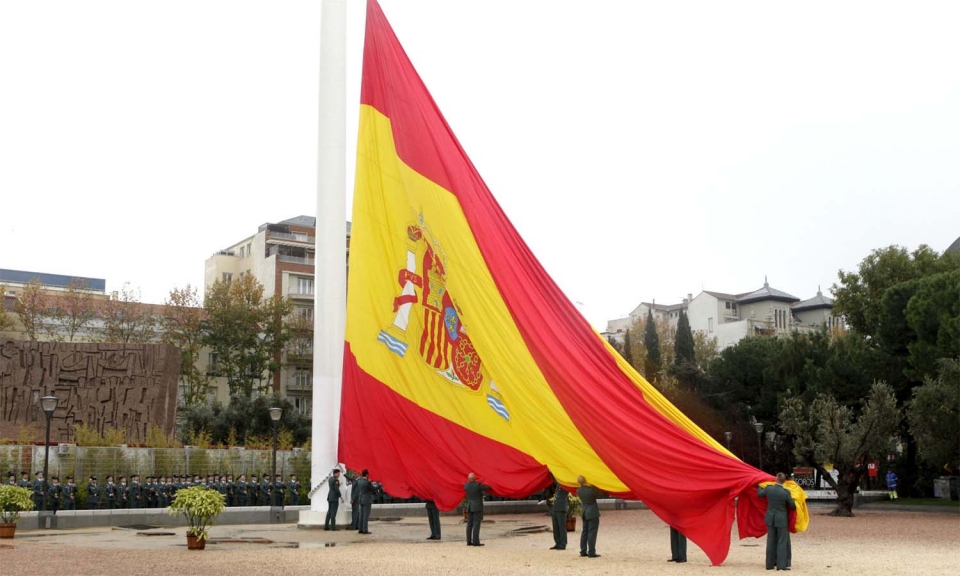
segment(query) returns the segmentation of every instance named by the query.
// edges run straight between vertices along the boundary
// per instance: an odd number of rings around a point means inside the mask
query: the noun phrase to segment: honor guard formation
[[[164,508],[169,507],[179,489],[197,486],[203,486],[223,494],[227,507],[254,506],[272,506],[299,505],[301,486],[295,474],[291,474],[286,483],[278,473],[271,482],[270,474],[252,475],[248,481],[243,473],[235,480],[233,475],[208,474],[204,476],[196,475],[147,476],[141,481],[140,475],[120,476],[116,481],[113,475],[106,476],[104,484],[100,484],[97,476],[93,475],[89,477],[82,496],[73,476],[67,476],[66,484],[62,484],[57,476],[50,477],[50,483],[45,483],[43,472],[36,472],[35,479],[31,481],[27,472],[22,472],[20,481],[16,481],[13,473],[9,472],[5,483],[31,489],[35,510],[78,510],[78,503],[83,500],[83,509],[93,510],[105,509]]]
[[[270,474],[252,475],[248,481],[244,473],[235,480],[233,475],[207,474],[205,478],[198,475],[147,476],[143,482],[136,473],[129,478],[120,475],[118,484],[110,474],[102,487],[95,476],[90,476],[85,489],[85,508],[89,510],[124,508],[167,508],[181,488],[203,486],[223,494],[228,507],[298,505],[301,486],[294,473],[286,483],[276,474],[271,482]],[[758,488],[758,496],[768,500],[765,522],[768,528],[766,551],[766,570],[791,570],[792,558],[788,519],[789,510],[796,508],[790,492],[783,487],[786,477],[780,472],[774,484]],[[24,471],[18,483],[13,472],[8,472],[6,484],[32,489],[35,508],[50,511],[78,509],[79,489],[72,476],[67,476],[65,485],[55,476],[51,478],[44,496],[44,474],[38,471],[33,482]],[[605,495],[579,475],[576,494],[582,505],[580,517],[583,523],[579,551],[580,557],[599,558],[596,548],[600,517],[597,500]],[[382,491],[382,485],[370,479],[365,468],[355,480],[345,479],[350,486],[353,515],[349,528],[365,535],[370,534],[368,524],[374,496]],[[481,547],[480,533],[483,517],[485,494],[491,487],[479,481],[474,473],[470,473],[464,486],[467,515],[466,530],[467,546]],[[551,510],[554,545],[551,550],[565,550],[567,545],[566,521],[570,494],[556,481],[552,487],[555,495]],[[341,489],[341,470],[336,468],[327,481],[327,513],[324,530],[337,530],[336,516],[339,505],[344,499]],[[686,563],[687,538],[672,526],[670,530],[671,556],[668,562]],[[428,540],[441,540],[439,510],[433,501],[425,502],[431,532]]]

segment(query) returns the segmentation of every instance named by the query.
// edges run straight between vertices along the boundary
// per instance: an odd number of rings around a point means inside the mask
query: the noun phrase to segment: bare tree
[[[49,312],[52,322],[48,330],[52,340],[64,339],[69,342],[73,342],[79,333],[96,319],[98,304],[96,299],[84,280],[73,279],[67,287],[66,291],[55,296],[51,295],[50,300],[52,305]]]
[[[100,331],[102,339],[107,342],[126,343],[147,343],[153,341],[157,335],[158,319],[151,306],[141,303],[139,290],[132,289],[128,283],[124,283],[116,298],[103,302],[99,311],[103,321],[103,326]]]
[[[181,289],[172,289],[165,301],[165,308],[160,320],[161,338],[164,343],[178,347],[182,353],[181,374],[181,382],[185,384],[183,402],[187,406],[203,403],[206,399],[210,383],[212,378],[196,366],[203,348],[204,333],[203,323],[205,315],[196,289],[188,285]]]
[[[28,339],[35,342],[40,335],[46,331],[49,320],[48,308],[50,304],[49,298],[44,294],[39,280],[34,279],[26,284],[20,294],[15,305],[15,312],[19,318]]]
[[[11,314],[9,314],[5,306],[6,298],[6,285],[0,285],[0,331],[4,331],[13,328],[14,324],[14,320]]]

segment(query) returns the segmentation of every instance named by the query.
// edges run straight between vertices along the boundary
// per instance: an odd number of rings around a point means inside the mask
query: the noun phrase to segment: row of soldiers
[[[244,506],[283,506],[289,501],[289,505],[298,505],[301,486],[295,474],[291,474],[288,481],[284,482],[278,473],[271,482],[269,474],[263,474],[261,481],[254,473],[248,481],[246,475],[242,474],[234,481],[234,475],[207,474],[205,479],[199,475],[146,476],[142,483],[140,475],[131,475],[129,483],[126,476],[119,476],[119,482],[115,484],[113,475],[107,475],[105,484],[101,486],[96,476],[90,476],[86,485],[85,504],[86,509],[145,508],[165,508],[170,505],[178,489],[196,486],[204,486],[224,494],[227,507]],[[58,477],[52,477],[50,483],[46,483],[46,494],[44,494],[44,477],[42,472],[36,472],[34,481],[30,480],[27,472],[21,472],[21,481],[15,482],[14,474],[9,472],[7,484],[20,486],[32,490],[35,508],[51,510],[76,510],[79,489],[71,476],[67,476],[67,484],[61,485]]]

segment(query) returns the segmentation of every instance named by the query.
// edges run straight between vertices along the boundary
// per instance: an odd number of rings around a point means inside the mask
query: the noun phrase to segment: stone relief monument
[[[177,403],[177,389],[182,356],[177,348],[165,345],[44,342],[6,340],[0,344],[0,436],[16,440],[24,427],[40,430],[40,441],[47,421],[38,401],[42,396],[53,395],[59,398],[59,404],[51,420],[51,441],[70,442],[74,440],[74,426],[86,425],[100,432],[112,428],[123,428],[130,444],[145,443],[149,423],[157,425],[169,436],[174,432]]]

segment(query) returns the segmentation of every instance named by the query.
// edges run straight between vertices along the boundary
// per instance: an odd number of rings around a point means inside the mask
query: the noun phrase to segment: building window
[[[300,232],[293,232],[292,234],[295,240],[305,242],[309,241],[308,240],[308,236],[306,233]]]
[[[735,311],[737,310],[737,305],[736,303],[732,303],[732,310]]]
[[[207,375],[216,375],[218,371],[218,354],[214,352],[210,352],[208,356],[208,360]]]
[[[295,307],[295,313],[299,318],[303,318],[309,320],[313,319],[313,307]]]
[[[297,288],[296,292],[299,294],[313,294],[314,290],[314,282],[312,278],[297,277]]]
[[[714,329],[713,322],[713,318],[711,317],[712,318],[708,318],[708,332],[712,333]]]
[[[729,310],[730,308],[731,310],[731,303],[729,302],[725,302],[725,308]]]
[[[309,369],[298,368],[295,373],[294,378],[294,382],[297,387],[302,389],[311,386],[311,374]]]
[[[251,256],[252,254],[252,243],[248,243],[246,246],[246,253],[247,257]]]
[[[306,397],[298,397],[293,398],[295,408],[298,413],[303,415],[307,415],[312,414],[312,398]]]
[[[223,273],[222,274],[222,281],[228,283],[232,281],[232,273],[229,273],[225,272]]]

